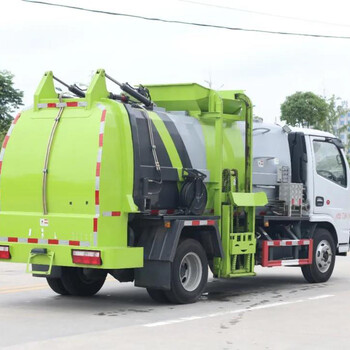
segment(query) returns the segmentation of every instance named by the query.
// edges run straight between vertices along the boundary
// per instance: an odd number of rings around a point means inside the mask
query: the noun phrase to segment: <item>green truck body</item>
[[[75,292],[61,274],[65,271],[101,271],[110,273],[120,280],[135,281],[136,285],[147,287],[153,299],[161,299],[164,290],[169,300],[177,302],[191,302],[198,299],[203,287],[185,290],[189,297],[180,297],[174,291],[174,269],[177,259],[177,248],[184,240],[200,242],[201,247],[190,250],[180,258],[180,265],[197,264],[202,253],[197,249],[203,249],[215,277],[232,277],[253,275],[257,250],[255,219],[256,207],[264,206],[268,201],[264,192],[252,193],[252,103],[242,91],[216,91],[194,84],[151,85],[146,86],[154,103],[153,108],[147,108],[128,96],[117,100],[112,98],[106,87],[106,78],[104,70],[98,70],[85,94],[80,99],[55,92],[53,72],[45,74],[35,94],[33,107],[23,111],[14,120],[4,142],[1,155],[0,198],[0,246],[5,252],[2,257],[11,262],[26,263],[29,271],[56,281],[53,289],[61,294],[87,294]],[[98,257],[97,261],[73,259],[85,253]],[[195,201],[203,210],[195,211],[191,206]],[[194,164],[199,164],[199,157],[204,165],[197,171]],[[198,186],[205,186],[199,197]],[[191,172],[195,174],[193,179],[187,175]],[[157,169],[157,151],[160,165]],[[189,195],[191,202],[184,204]]]

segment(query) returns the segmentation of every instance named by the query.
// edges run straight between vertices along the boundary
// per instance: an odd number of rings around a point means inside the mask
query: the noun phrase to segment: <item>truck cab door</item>
[[[318,216],[320,220],[325,221],[332,222],[337,232],[339,247],[339,252],[343,252],[348,250],[350,227],[350,207],[349,174],[349,169],[344,152],[340,144],[339,140],[333,138],[319,137],[311,137],[311,150],[313,154],[313,183],[314,187],[313,210],[314,216]],[[323,216],[324,220],[321,219]]]

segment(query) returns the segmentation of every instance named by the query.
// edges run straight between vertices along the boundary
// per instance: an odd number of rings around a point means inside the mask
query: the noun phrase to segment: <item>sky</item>
[[[254,114],[269,122],[279,122],[281,104],[286,97],[297,91],[310,91],[329,98],[332,94],[350,102],[350,40],[276,35],[162,23],[79,11],[14,0],[0,0],[0,70],[10,70],[15,76],[15,87],[24,91],[24,105],[32,104],[34,92],[45,71],[52,70],[57,77],[69,83],[89,83],[92,75],[97,68],[104,68],[107,73],[119,81],[134,84],[154,84],[195,82],[205,86],[210,82],[213,89],[244,90],[254,103]],[[46,0],[52,2],[101,10],[168,19],[244,28],[342,36],[350,36],[350,25],[348,21],[350,5],[348,1],[283,0],[248,0],[244,1],[226,0],[158,0],[138,1]],[[112,84],[109,91],[119,92]],[[269,15],[258,14],[254,12],[261,12]]]

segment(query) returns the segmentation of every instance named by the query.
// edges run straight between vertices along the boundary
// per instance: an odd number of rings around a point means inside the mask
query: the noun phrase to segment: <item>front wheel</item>
[[[193,239],[186,239],[180,243],[176,251],[175,257],[172,265],[171,274],[172,272],[171,281],[171,290],[164,292],[169,300],[174,303],[181,304],[192,303],[198,300],[202,293],[206,285],[208,276],[208,263],[205,251],[200,243]]]
[[[303,275],[306,280],[311,283],[315,283],[326,282],[331,276],[334,268],[335,262],[335,258],[336,250],[334,240],[331,234],[328,230],[321,228],[316,229],[313,242],[313,260],[311,265],[306,265],[301,267]]]

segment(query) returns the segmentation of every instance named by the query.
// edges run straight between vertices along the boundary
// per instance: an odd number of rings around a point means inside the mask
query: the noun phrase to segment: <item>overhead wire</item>
[[[255,29],[236,27],[195,22],[191,22],[153,17],[149,17],[138,15],[123,13],[92,9],[81,7],[62,4],[48,2],[35,0],[21,0],[25,2],[65,8],[95,13],[104,14],[123,17],[152,21],[167,23],[176,24],[186,25],[199,27],[220,29],[234,31],[253,32],[257,33],[270,34],[290,36],[297,36],[317,38],[338,39],[350,39],[350,36],[344,36],[328,35],[318,34],[302,33],[292,32],[278,31]]]
[[[177,0],[180,2],[203,6],[216,8],[228,10],[241,12],[265,16],[278,18],[291,20],[300,21],[311,23],[323,24],[327,25],[345,27],[350,27],[350,25],[349,25],[342,23],[337,23],[318,20],[312,19],[303,18],[290,16],[274,14],[265,12],[251,10],[232,7],[229,6],[219,5],[197,1],[189,0]]]

